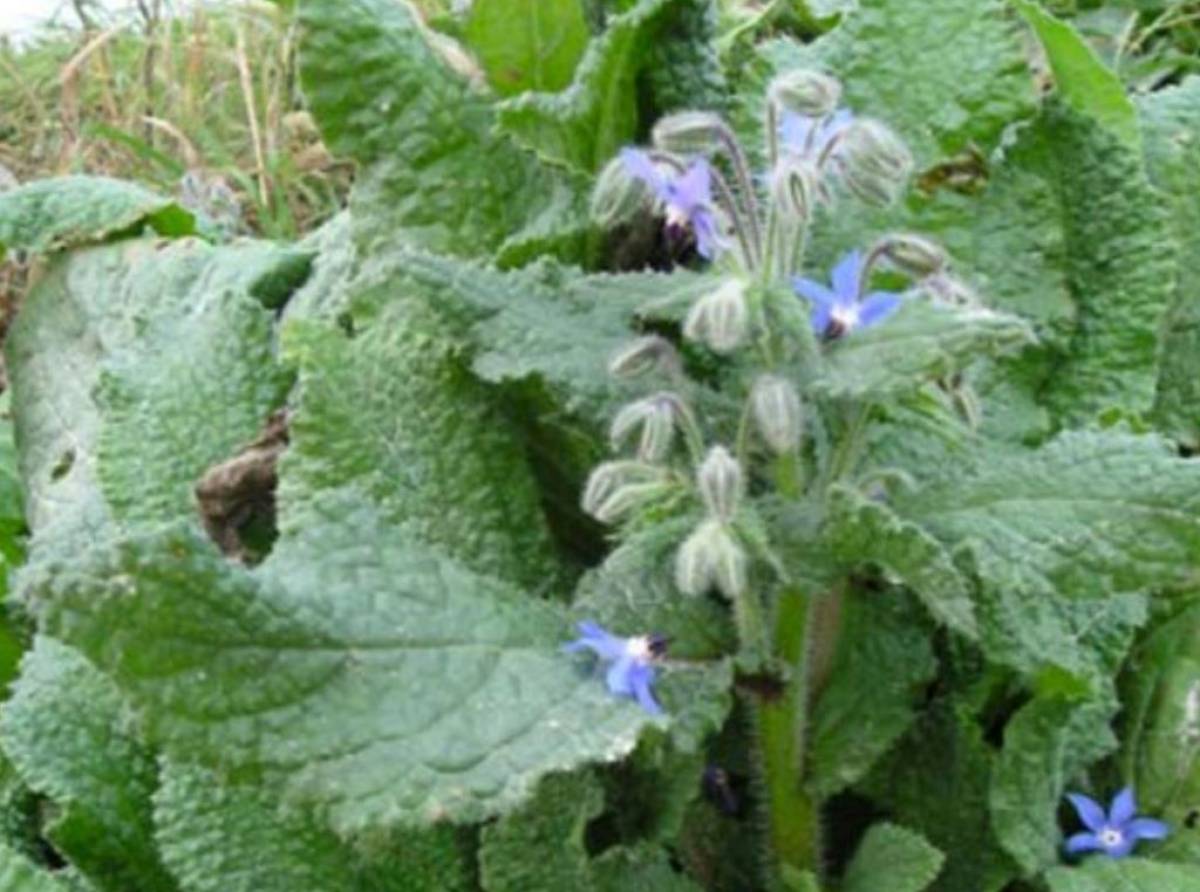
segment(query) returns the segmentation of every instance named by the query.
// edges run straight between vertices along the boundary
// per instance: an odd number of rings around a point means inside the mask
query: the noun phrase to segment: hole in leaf
[[[202,521],[208,534],[227,556],[251,564],[259,562],[269,553],[277,534],[275,519],[276,464],[288,444],[287,411],[280,409],[269,418],[261,434],[231,458],[210,468],[195,485],[195,492]]]
[[[50,475],[51,480],[56,482],[64,478],[70,471],[73,466],[75,458],[75,453],[73,449],[69,449],[61,455],[56,463],[51,470]]]

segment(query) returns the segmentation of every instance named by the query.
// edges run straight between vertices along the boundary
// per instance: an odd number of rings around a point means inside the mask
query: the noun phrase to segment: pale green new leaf
[[[194,232],[193,216],[174,202],[134,184],[105,177],[66,176],[39,180],[0,194],[0,260],[5,248],[43,253],[99,242],[126,233],[137,235],[144,225],[164,236],[181,236]]]
[[[487,255],[545,212],[584,198],[582,184],[542,166],[535,157],[493,131],[495,117],[490,100],[453,66],[462,59],[460,50],[447,48],[443,37],[437,51],[410,5],[389,0],[305,0],[298,11],[305,31],[301,46],[301,72],[306,94],[326,141],[335,152],[353,158],[362,168],[351,201],[356,238],[363,245],[409,240],[434,250],[467,255]]]
[[[72,648],[40,635],[22,660],[20,677],[0,714],[0,745],[27,785],[56,804],[57,812],[45,830],[55,847],[100,889],[109,892],[173,890],[175,886],[159,859],[154,842],[150,799],[158,781],[153,756],[130,732],[119,690]]]
[[[1109,726],[1117,707],[1110,695],[1098,701],[1074,702],[1058,697],[1039,697],[1022,707],[1004,728],[1004,743],[992,777],[990,809],[997,839],[1028,876],[1035,874],[1059,861],[1062,841],[1057,815],[1068,785],[1085,767],[1113,751],[1118,743]]]
[[[370,841],[370,845],[355,848],[298,811],[282,810],[266,789],[250,785],[229,785],[213,773],[198,766],[164,760],[161,786],[153,798],[157,843],[182,892],[402,892],[466,892],[471,889],[465,851],[456,840],[456,829],[445,825],[427,830],[411,830]]]
[[[1117,860],[1102,857],[1089,859],[1086,864],[1076,867],[1056,867],[1048,871],[1045,878],[1052,892],[1189,892],[1200,887],[1200,866],[1156,862],[1136,857]]]
[[[1095,52],[1071,24],[1057,19],[1032,0],[1011,0],[1034,31],[1046,54],[1060,96],[1077,111],[1092,117],[1111,130],[1135,150],[1141,147],[1136,112],[1118,76],[1099,59]]]
[[[847,869],[842,888],[843,892],[922,892],[935,880],[945,861],[945,856],[920,834],[896,824],[882,823],[872,826],[860,844]]]
[[[580,0],[478,0],[472,4],[465,28],[465,39],[482,64],[492,87],[503,97],[531,90],[555,92],[564,88],[571,82],[573,73],[588,44],[590,36]]]
[[[496,108],[500,128],[547,159],[588,174],[599,169],[638,134],[638,110],[635,83],[663,15],[682,0],[640,0],[631,10],[612,17],[604,33],[592,42],[578,68],[571,86],[560,93],[529,93],[509,99]]]
[[[825,367],[811,385],[818,394],[836,398],[881,398],[916,388],[930,379],[950,375],[982,357],[1003,355],[1033,343],[1033,334],[1028,325],[1018,317],[981,308],[948,306],[912,297],[885,323],[853,334],[829,347]]]

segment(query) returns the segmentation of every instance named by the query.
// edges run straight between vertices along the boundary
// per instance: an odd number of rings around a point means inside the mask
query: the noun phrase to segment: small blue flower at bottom
[[[1137,816],[1137,806],[1133,789],[1127,786],[1114,797],[1107,814],[1099,803],[1082,794],[1066,794],[1088,831],[1072,835],[1063,846],[1067,854],[1076,855],[1088,852],[1100,852],[1112,858],[1122,858],[1128,856],[1140,840],[1162,840],[1171,832],[1169,826],[1162,821]]]
[[[798,277],[793,279],[793,289],[811,304],[811,324],[816,335],[832,339],[844,336],[857,329],[870,327],[884,320],[899,308],[902,296],[893,292],[878,291],[867,295],[860,300],[862,268],[861,252],[851,251],[840,260],[831,273],[832,289],[814,280]]]
[[[594,622],[584,621],[576,625],[581,637],[563,647],[565,651],[571,653],[589,649],[604,662],[611,663],[606,675],[606,683],[610,693],[635,699],[649,714],[658,715],[664,711],[654,698],[651,689],[656,677],[654,663],[665,651],[667,641],[663,636],[653,635],[624,638],[613,635]]]

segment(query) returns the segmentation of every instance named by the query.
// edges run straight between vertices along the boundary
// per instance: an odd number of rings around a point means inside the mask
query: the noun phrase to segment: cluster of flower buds
[[[732,524],[741,500],[744,486],[742,470],[735,458],[723,446],[713,446],[697,470],[696,482],[708,516],[686,539],[677,553],[675,571],[677,587],[685,594],[696,596],[702,595],[714,587],[731,599],[741,596],[747,589],[747,560],[744,550],[737,540]]]

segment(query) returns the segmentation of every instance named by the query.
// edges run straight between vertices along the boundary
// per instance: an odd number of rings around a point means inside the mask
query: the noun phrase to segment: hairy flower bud
[[[849,190],[862,200],[875,205],[888,205],[897,198],[907,184],[914,162],[906,146],[894,132],[879,122],[868,119],[856,119],[843,133],[839,158],[844,182]]]
[[[834,111],[841,97],[842,85],[837,79],[818,71],[806,69],[798,69],[783,74],[773,80],[769,88],[769,98],[782,108],[807,117],[817,118],[826,116]]]
[[[799,396],[794,386],[784,378],[774,375],[763,375],[755,382],[750,395],[752,414],[760,435],[774,453],[781,455],[791,452],[799,445],[803,430],[803,413]]]
[[[943,269],[947,262],[947,255],[939,245],[924,237],[912,234],[890,234],[881,239],[872,250],[871,254],[877,254],[891,266],[898,270],[915,278],[923,278],[937,273]]]
[[[728,279],[720,287],[701,298],[691,307],[684,322],[683,333],[689,339],[705,343],[716,353],[729,353],[741,344],[746,334],[748,315],[745,297],[746,284],[738,279]]]
[[[618,412],[611,425],[610,437],[615,450],[635,431],[640,431],[638,447],[638,458],[645,462],[659,462],[666,458],[672,446],[677,423],[689,414],[681,398],[674,393],[664,392],[629,404]]]
[[[652,195],[647,185],[629,172],[628,167],[619,156],[607,163],[597,178],[591,198],[590,211],[592,219],[601,226],[608,227],[630,219],[643,209],[652,207]]]
[[[703,595],[715,585],[725,596],[732,599],[744,592],[747,586],[747,563],[744,551],[726,526],[712,518],[700,524],[683,543],[677,552],[675,566],[676,587],[685,594],[693,596]]]
[[[667,479],[662,469],[637,461],[620,460],[601,463],[593,470],[587,482],[581,502],[581,506],[585,512],[604,523],[611,523],[665,492]]]
[[[665,151],[687,156],[708,154],[719,144],[722,131],[726,129],[726,125],[718,115],[709,112],[693,111],[683,111],[659,119],[654,126],[651,133],[652,140],[655,146]]]
[[[742,494],[743,478],[742,471],[737,461],[723,446],[718,445],[711,448],[697,471],[697,481],[701,496],[704,501],[710,515],[722,521],[729,521],[736,512]]]
[[[816,207],[822,201],[821,175],[814,165],[801,158],[789,153],[773,169],[771,179],[771,195],[773,203],[784,221],[802,223],[810,221]]]
[[[677,372],[682,368],[678,352],[672,343],[659,335],[648,335],[636,339],[623,347],[614,354],[609,363],[608,372],[616,378],[634,378],[654,371]]]
[[[955,306],[970,307],[981,307],[981,302],[975,291],[960,279],[942,272],[938,272],[923,279],[919,283],[921,288],[935,301]]]

